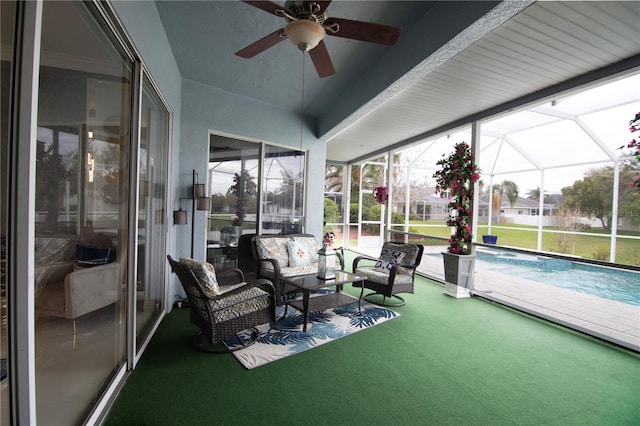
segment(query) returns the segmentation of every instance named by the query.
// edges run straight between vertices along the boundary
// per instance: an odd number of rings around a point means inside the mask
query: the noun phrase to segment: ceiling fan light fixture
[[[323,26],[313,21],[302,19],[288,23],[284,30],[287,37],[296,47],[303,51],[308,51],[316,47],[322,40],[326,34]]]

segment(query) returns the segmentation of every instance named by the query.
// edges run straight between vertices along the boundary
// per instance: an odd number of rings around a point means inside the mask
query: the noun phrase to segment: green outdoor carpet
[[[137,367],[128,380],[106,419],[106,425],[428,425],[640,425],[640,356],[477,298],[455,300],[443,295],[443,286],[418,277],[415,295],[406,295],[407,304],[395,310],[402,314],[399,318],[307,351],[248,371],[230,354],[216,355],[199,352],[190,342],[198,329],[189,323],[187,310],[175,310],[165,318]],[[346,290],[357,296],[360,292],[350,287]]]

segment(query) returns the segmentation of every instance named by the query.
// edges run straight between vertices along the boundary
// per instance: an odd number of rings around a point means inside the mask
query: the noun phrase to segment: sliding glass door
[[[243,266],[243,248],[237,246],[242,235],[259,233],[263,234],[296,233],[304,232],[304,190],[306,153],[294,149],[211,134],[210,139],[209,170],[208,177],[211,206],[207,239],[207,259],[219,270],[234,266]]]
[[[164,309],[164,288],[166,264],[166,234],[167,230],[166,209],[166,184],[168,177],[168,155],[169,113],[148,78],[144,75],[141,102],[140,143],[138,156],[139,186],[137,228],[137,251],[136,306],[136,347],[138,351]]]
[[[16,3],[12,1],[0,1],[1,35],[0,51],[1,57],[0,82],[1,80],[0,101],[0,237],[1,250],[0,255],[0,426],[10,425],[9,390],[11,377],[9,369],[8,333],[9,325],[9,318],[8,301],[9,297],[8,278],[8,263],[10,254],[8,250],[9,220],[9,176],[11,163],[9,159],[10,135],[9,122],[10,124],[11,87],[14,87],[13,70],[14,37],[16,14]]]
[[[128,246],[129,196],[132,108],[133,62],[81,2],[44,2],[43,6],[35,174],[35,325],[35,375],[37,419],[39,424],[73,424],[80,423],[126,359],[126,299]]]
[[[265,150],[262,199],[263,227],[270,223],[268,230],[277,233],[303,233],[304,217],[304,189],[305,167],[305,157],[304,152],[266,144]]]

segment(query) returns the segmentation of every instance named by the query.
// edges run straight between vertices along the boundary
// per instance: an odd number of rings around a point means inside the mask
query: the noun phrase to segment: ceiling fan
[[[236,55],[245,58],[250,58],[272,47],[287,38],[303,52],[308,51],[318,74],[322,78],[335,74],[335,70],[323,39],[327,35],[369,42],[391,46],[397,42],[402,28],[340,18],[327,18],[325,11],[332,1],[288,1],[282,6],[271,1],[241,1],[279,17],[283,18],[287,21],[287,25],[238,51]]]

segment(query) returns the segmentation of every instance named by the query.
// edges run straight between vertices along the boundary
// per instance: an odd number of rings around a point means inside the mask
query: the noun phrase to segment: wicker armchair
[[[353,262],[353,271],[356,275],[367,277],[365,281],[354,283],[353,286],[361,289],[360,299],[362,299],[365,287],[374,291],[364,295],[364,299],[372,303],[385,306],[401,306],[406,303],[405,299],[398,295],[398,293],[414,293],[414,278],[416,270],[421,261],[424,249],[423,245],[402,243],[384,242],[380,257],[376,259],[368,256],[357,256]],[[370,298],[375,295],[383,295],[382,304]],[[387,298],[396,298],[398,303],[388,303]]]
[[[259,334],[256,326],[275,320],[275,291],[271,282],[265,279],[255,280],[249,283],[245,282],[243,273],[238,269],[230,269],[219,274],[213,279],[217,280],[218,294],[213,293],[209,285],[194,261],[182,259],[178,262],[167,256],[173,272],[177,275],[189,300],[190,312],[190,321],[201,329],[200,333],[194,337],[194,343],[197,348],[209,352],[227,352],[226,347],[218,344],[235,335],[241,344],[232,350],[241,349],[255,342]],[[251,333],[240,333],[248,329]]]

